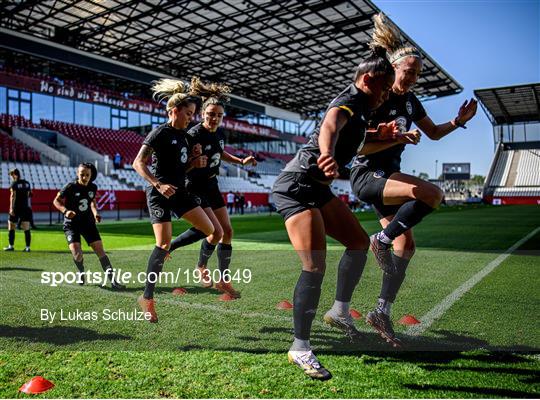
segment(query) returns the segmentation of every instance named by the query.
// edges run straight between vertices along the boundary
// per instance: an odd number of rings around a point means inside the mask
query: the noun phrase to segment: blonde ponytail
[[[389,21],[383,13],[379,13],[373,17],[374,25],[374,29],[372,35],[372,39],[370,43],[370,48],[382,47],[387,50],[389,60],[393,65],[403,58],[411,56],[422,59],[422,56],[420,52],[416,47],[403,45],[398,28],[393,23]]]

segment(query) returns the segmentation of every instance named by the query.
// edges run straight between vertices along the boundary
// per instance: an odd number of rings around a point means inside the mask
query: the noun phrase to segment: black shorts
[[[152,224],[168,222],[171,222],[171,216],[173,212],[177,218],[181,218],[185,213],[199,206],[201,202],[198,197],[186,191],[181,191],[177,190],[175,194],[169,198],[164,197],[154,186],[148,186],[146,189],[146,193],[147,203],[151,221]]]
[[[82,223],[78,222],[69,222],[65,221],[63,228],[68,244],[81,242],[81,235],[85,240],[88,245],[94,242],[101,240],[96,224],[90,221]]]
[[[207,208],[209,207],[213,210],[215,210],[226,206],[222,195],[219,189],[217,178],[214,177],[206,181],[204,185],[201,185],[199,181],[193,184],[189,184],[187,188],[190,193],[192,193],[200,198],[201,202],[200,206],[203,208]]]
[[[350,179],[352,189],[354,193],[360,200],[373,206],[375,212],[380,220],[386,217],[393,216],[401,206],[399,205],[384,205],[383,200],[383,192],[388,178],[393,172],[380,170],[359,168],[352,168]]]
[[[16,224],[20,222],[30,222],[32,218],[32,211],[30,207],[22,207],[20,208],[15,208],[14,211],[14,215],[9,215],[9,221],[14,224]]]
[[[321,208],[335,197],[328,185],[325,185],[314,180],[304,173],[288,172],[282,172],[275,182],[272,190],[273,198],[277,211],[282,215],[285,220],[297,213],[313,208]]]

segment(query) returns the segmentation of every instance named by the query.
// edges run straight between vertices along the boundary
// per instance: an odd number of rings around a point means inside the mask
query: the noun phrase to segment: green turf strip
[[[72,321],[49,323],[39,320],[39,308],[101,310],[105,307],[131,310],[143,284],[130,284],[127,292],[117,293],[93,285],[49,287],[39,283],[41,272],[74,270],[60,226],[44,228],[34,232],[33,253],[1,253],[0,280],[2,318],[0,322],[0,397],[16,397],[16,389],[27,379],[40,373],[58,386],[46,395],[50,397],[529,397],[539,394],[539,360],[537,356],[513,354],[513,350],[539,351],[538,253],[538,235],[519,250],[463,297],[419,339],[403,337],[410,351],[393,353],[361,321],[358,326],[367,333],[364,343],[352,346],[341,335],[319,322],[323,312],[333,303],[337,264],[343,248],[329,240],[328,269],[311,343],[335,377],[326,384],[305,380],[300,371],[286,363],[286,352],[291,339],[291,312],[275,310],[277,301],[291,299],[300,266],[297,257],[291,249],[280,217],[233,217],[235,236],[232,270],[251,269],[253,281],[234,285],[242,290],[243,299],[232,302],[218,302],[216,291],[181,282],[190,294],[175,298],[170,292],[175,284],[157,285],[159,323]],[[392,313],[395,319],[408,312],[419,317],[540,223],[539,207],[481,207],[442,210],[426,218],[414,231],[419,247]],[[114,267],[135,272],[144,270],[153,239],[148,222],[124,222],[101,225],[100,229]],[[352,304],[364,314],[374,306],[380,286],[381,274],[371,255]],[[174,254],[164,270],[191,269],[196,261],[198,244]],[[361,213],[357,216],[369,234],[379,229],[373,214]],[[101,270],[95,256],[86,251],[86,269]],[[175,233],[181,232],[187,225],[175,222]],[[18,232],[16,247],[22,249],[23,235]],[[0,237],[3,246],[7,240],[5,230]],[[406,328],[395,326],[402,335]]]

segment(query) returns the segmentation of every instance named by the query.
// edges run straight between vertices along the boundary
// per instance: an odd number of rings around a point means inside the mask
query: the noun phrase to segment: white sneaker
[[[307,351],[288,351],[288,359],[290,363],[295,364],[302,369],[304,373],[308,376],[313,379],[320,380],[327,380],[332,377],[331,373],[325,368],[322,365],[314,354],[311,350]]]

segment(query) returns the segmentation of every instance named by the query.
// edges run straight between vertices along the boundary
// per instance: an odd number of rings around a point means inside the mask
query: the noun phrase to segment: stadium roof
[[[372,27],[371,18],[380,10],[369,0],[328,1],[302,0],[277,1],[267,0],[172,1],[168,0],[85,0],[81,1],[61,0],[43,2],[35,1],[5,2],[0,13],[0,26],[119,61],[188,80],[191,75],[198,75],[205,79],[225,82],[233,86],[233,93],[254,100],[304,114],[312,114],[323,110],[334,95],[350,81],[355,67],[366,54]],[[414,92],[421,97],[439,97],[459,93],[463,88],[402,31],[403,38],[421,50],[424,56],[424,71]]]
[[[479,89],[474,91],[475,95],[479,100],[489,118],[493,124],[510,124],[520,122],[525,122],[540,121],[540,82],[533,84],[528,84],[487,89]]]

